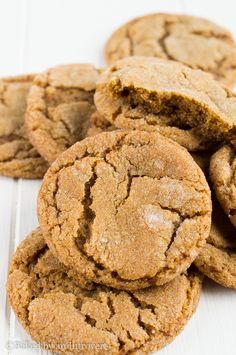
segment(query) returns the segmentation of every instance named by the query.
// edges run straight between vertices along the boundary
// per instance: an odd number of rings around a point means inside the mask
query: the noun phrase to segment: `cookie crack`
[[[229,37],[227,35],[219,34],[216,33],[210,30],[207,31],[209,32],[206,32],[198,30],[192,30],[190,29],[189,33],[203,37],[208,39],[210,38],[214,38],[224,41],[226,40],[229,44]],[[230,41],[231,43],[233,42],[231,41]]]
[[[224,55],[221,59],[213,61],[215,62],[215,68],[207,68],[208,73],[209,72],[214,75],[220,79],[225,78],[224,71],[222,72],[221,70],[225,63],[227,62],[228,58],[225,56]],[[228,64],[227,67],[227,69],[236,69],[236,65],[232,64]],[[206,69],[204,67],[199,68],[202,69],[204,72]]]
[[[108,309],[109,307],[110,314],[109,319],[110,319],[116,314],[115,309],[113,304],[113,300],[111,296],[108,296],[107,303]]]
[[[140,309],[149,309],[156,317],[155,306],[152,305],[142,300],[141,302],[139,299],[135,294],[129,291],[126,291],[130,297],[131,302],[132,302],[135,307],[135,308]]]
[[[175,326],[173,330],[172,327],[168,325],[168,329],[166,329],[165,328],[166,328],[167,324],[164,324],[164,322],[160,322],[160,320],[158,320],[158,315],[155,311],[155,307],[151,305],[151,308],[153,308],[155,316],[160,325],[160,327],[156,328],[155,327],[151,328],[151,333],[149,330],[149,341],[156,337],[157,333],[161,334],[166,337],[170,337],[170,338],[176,335],[176,331],[179,332],[182,328],[184,326],[184,322],[185,318],[186,320],[190,318],[191,314],[190,312],[190,308],[193,303],[191,298],[191,294],[192,294],[195,287],[193,279],[193,277],[189,277],[185,276],[188,282],[188,286],[186,290],[186,298],[184,303],[176,319],[175,320]],[[149,307],[150,306],[146,302],[142,301],[141,306],[143,303],[144,309]],[[144,346],[142,344],[141,346],[134,349],[132,350],[140,349]],[[137,302],[140,302],[138,298]],[[164,330],[160,328],[164,328],[165,329],[166,330]]]
[[[202,216],[206,215],[209,211],[196,212],[192,213],[191,214],[187,213],[182,214],[179,210],[180,209],[172,207],[166,206],[165,206],[158,201],[158,203],[162,209],[163,210],[170,211],[170,212],[178,214],[180,218],[184,219],[183,220],[188,218],[190,219],[194,218],[198,216]]]
[[[110,166],[114,171],[115,172],[117,172],[117,169],[115,165],[107,159],[107,156],[103,156],[105,157],[103,158],[106,164]]]
[[[39,259],[43,257],[46,253],[48,251],[48,247],[47,246],[43,246],[34,254],[25,259],[23,259],[23,269],[21,265],[22,263],[22,259],[16,262],[15,261],[14,270],[15,268],[18,270],[25,273],[30,277],[31,277],[34,272],[34,268],[37,263],[38,263]],[[25,308],[25,322],[28,327],[30,323],[29,316],[29,308],[30,304],[34,299],[42,294],[42,290],[40,293],[40,289],[37,285],[31,291],[30,295],[29,296],[28,307]],[[10,270],[9,275],[13,274],[15,272]],[[22,280],[22,287],[24,286]]]
[[[7,106],[7,104],[6,100],[5,95],[7,91],[7,84],[3,83],[2,82],[2,87],[0,93],[0,104],[4,105],[2,106]]]
[[[149,304],[145,302],[141,302],[132,292],[126,291],[128,294],[130,298],[130,300],[138,312],[137,324],[138,324],[141,329],[145,332],[148,338],[146,341],[149,341],[152,336],[156,333],[157,329],[153,326],[150,324],[146,324],[141,318],[141,312],[142,310],[146,310],[148,309],[154,316],[156,320],[157,321],[158,321],[156,312],[155,311],[155,306]],[[140,346],[134,348],[137,349],[138,349],[143,346],[141,344]],[[135,342],[135,338],[134,341],[131,336],[131,339]]]
[[[87,314],[84,316],[84,321],[92,327],[96,327],[96,325],[97,321],[93,318]]]
[[[84,197],[81,203],[83,206],[83,215],[79,222],[80,227],[78,231],[77,240],[77,244],[80,248],[81,251],[88,257],[89,257],[85,251],[85,246],[86,242],[90,239],[91,235],[91,228],[94,220],[96,216],[95,212],[91,209],[91,206],[93,201],[91,195],[91,190],[92,188],[95,184],[97,179],[96,168],[96,167],[98,163],[97,160],[92,167],[92,175],[89,180],[85,183],[84,192]]]
[[[167,59],[172,60],[176,60],[169,52],[165,42],[166,40],[171,34],[169,30],[168,22],[166,20],[163,25],[164,30],[164,34],[159,38],[157,39],[157,43],[159,44],[167,58]]]
[[[119,211],[118,211],[120,207],[124,205],[129,198],[130,197],[131,187],[134,179],[137,178],[141,178],[146,176],[144,175],[131,175],[129,171],[126,177],[127,181],[126,192],[126,196],[118,203],[116,207],[116,211],[115,215],[117,215]]]
[[[126,34],[126,38],[128,39],[130,46],[130,51],[129,55],[132,56],[134,55],[134,45],[132,35],[131,36],[129,27],[127,27]]]
[[[184,221],[185,221],[186,217],[184,220],[184,218],[180,216],[180,221],[174,224],[174,230],[171,237],[169,242],[166,248],[165,255],[167,257],[168,252],[174,242],[177,235],[178,231]]]
[[[129,198],[131,189],[131,186],[134,178],[139,177],[139,175],[135,175],[131,176],[130,173],[128,173],[127,178],[127,186],[126,188],[127,192],[122,204],[124,204],[127,199]]]
[[[19,135],[15,133],[11,133],[7,135],[1,135],[0,138],[0,144],[10,143],[15,141],[16,140],[22,139],[22,135],[19,134]]]

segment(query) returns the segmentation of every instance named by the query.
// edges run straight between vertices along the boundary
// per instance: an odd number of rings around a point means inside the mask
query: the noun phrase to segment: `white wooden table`
[[[0,0],[0,76],[14,75],[26,72],[38,72],[56,64],[78,62],[92,62],[99,66],[104,65],[102,53],[103,44],[111,32],[124,22],[135,16],[156,11],[179,12],[207,17],[229,28],[236,35],[236,5],[235,0],[214,1],[210,0]],[[9,260],[20,241],[37,225],[36,206],[37,193],[41,181],[14,180],[9,178],[0,177],[0,354],[5,355],[9,353],[15,355],[40,354],[44,352],[38,349],[16,348],[17,344],[34,346],[28,336],[15,319],[14,315],[10,310],[6,297],[5,288]],[[208,280],[205,284],[199,307],[196,313],[180,336],[170,345],[159,352],[160,355],[236,355],[236,292],[221,287]]]

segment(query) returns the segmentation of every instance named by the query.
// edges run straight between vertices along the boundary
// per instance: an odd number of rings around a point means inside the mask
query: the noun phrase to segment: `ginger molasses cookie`
[[[185,146],[189,151],[205,149],[207,144],[213,145],[217,141],[227,140],[236,145],[236,98],[235,94],[215,80],[210,75],[199,70],[195,70],[176,62],[146,57],[130,57],[119,61],[103,72],[97,86],[95,97],[95,103],[100,114],[117,127],[128,129],[139,129],[151,131],[159,130],[163,134],[164,129],[176,130],[180,131],[182,136],[187,135]],[[177,138],[168,136],[182,144],[178,137],[179,133],[175,133]]]
[[[203,173],[186,150],[174,142],[158,134],[138,131],[115,131],[100,134],[77,143],[58,158],[50,168],[43,182],[38,199],[38,216],[47,243],[52,252],[66,265],[82,273],[86,279],[114,287],[129,290],[142,288],[152,285],[161,285],[171,280],[186,270],[194,260],[209,234],[211,219],[211,201],[209,188]]]
[[[32,84],[33,75],[26,75],[0,79],[0,174],[11,177],[18,178],[42,178],[48,167],[46,162],[38,153],[28,140],[24,125],[24,116],[26,108],[26,101],[29,90]]]
[[[92,288],[87,288],[74,277],[73,273],[57,260],[48,249],[39,229],[26,238],[18,248],[11,262],[7,288],[10,302],[18,319],[33,339],[43,347],[56,353],[67,354],[122,354],[132,353],[137,354],[147,354],[164,346],[173,340],[183,328],[195,310],[200,296],[202,278],[196,271],[187,271],[164,286],[154,287],[129,293],[97,285]]]
[[[222,147],[212,156],[210,164],[210,177],[217,197],[223,209],[230,219],[233,225],[236,227],[236,155],[235,148],[229,145],[226,145]]]
[[[185,64],[195,69],[201,69],[211,73],[215,78],[232,87],[236,82],[236,45],[231,35],[227,30],[208,20],[191,16],[160,13],[156,13],[134,19],[121,27],[115,31],[106,44],[105,51],[106,61],[110,64],[119,59],[130,56],[148,56],[174,60]]]
[[[36,76],[29,94],[27,107],[26,122],[29,136],[31,141],[46,160],[51,163],[55,160],[57,156],[76,142],[84,138],[88,129],[90,116],[95,110],[93,98],[96,84],[99,76],[99,71],[94,66],[87,64],[72,64],[70,65],[63,65],[52,68],[43,73]]]
[[[226,287],[232,288],[236,288],[236,233],[235,229],[217,201],[213,198],[213,204],[212,225],[210,234],[206,244],[197,258],[194,263],[201,272],[218,283]]]

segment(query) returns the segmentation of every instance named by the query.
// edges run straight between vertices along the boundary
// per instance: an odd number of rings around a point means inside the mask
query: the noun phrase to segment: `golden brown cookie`
[[[115,131],[88,138],[76,144],[60,156],[50,168],[43,182],[38,198],[38,216],[47,243],[54,254],[66,265],[76,270],[90,280],[110,286],[128,290],[163,284],[171,280],[186,270],[194,260],[209,234],[211,219],[211,203],[209,187],[201,170],[186,150],[174,142],[158,134],[138,131]]]
[[[40,156],[36,150],[30,143],[26,134],[24,123],[24,116],[26,108],[26,99],[33,80],[33,75],[26,75],[0,79],[0,174],[11,177],[18,178],[42,178],[46,171],[48,166],[45,160]]]
[[[186,134],[197,138],[186,138],[187,143],[183,144],[189,151],[205,149],[207,144],[212,144],[217,141],[227,140],[236,145],[236,98],[235,94],[215,80],[208,74],[198,70],[194,70],[177,62],[145,57],[130,57],[119,61],[103,72],[97,86],[95,97],[95,103],[100,114],[117,127],[128,129],[139,129],[151,131],[158,130],[162,127],[166,129],[178,129],[182,135]]]
[[[208,20],[191,16],[159,13],[148,15],[137,18],[127,23],[114,32],[106,44],[105,51],[106,61],[110,64],[119,59],[130,56],[148,56],[174,60],[190,66],[191,68],[204,70],[213,74],[216,79],[221,81],[229,86],[233,87],[236,82],[236,45],[229,31]]]
[[[213,199],[213,206],[212,225],[210,234],[207,243],[197,258],[194,263],[201,272],[218,283],[226,287],[236,288],[236,232],[230,221],[223,211],[216,199]]]
[[[210,177],[213,184],[214,189],[218,199],[223,209],[230,219],[230,220],[236,228],[236,157],[235,150],[231,145],[226,145],[222,147],[212,156],[210,164]]]
[[[26,123],[30,140],[46,160],[51,163],[55,160],[57,156],[76,142],[84,138],[88,129],[90,116],[95,110],[93,98],[96,84],[99,76],[99,71],[94,66],[87,64],[72,64],[70,65],[63,65],[55,67],[35,77],[33,84],[28,97],[28,101],[26,119]]]
[[[179,276],[169,283],[163,286],[150,288],[129,293],[97,285],[90,289],[84,288],[74,276],[72,272],[57,260],[48,249],[39,228],[26,238],[18,248],[11,262],[7,288],[10,302],[18,319],[34,340],[47,349],[62,354],[123,354],[147,354],[164,346],[173,340],[183,328],[195,310],[200,296],[202,277],[194,271],[189,271]]]

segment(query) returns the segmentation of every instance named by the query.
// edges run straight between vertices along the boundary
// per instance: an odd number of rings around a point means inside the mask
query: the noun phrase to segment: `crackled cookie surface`
[[[8,293],[9,299],[18,319],[34,340],[47,348],[59,353],[81,354],[81,350],[83,345],[83,354],[125,354],[131,352],[135,354],[147,354],[164,346],[174,339],[184,326],[195,310],[200,296],[202,278],[195,271],[189,271],[179,276],[164,286],[154,287],[129,293],[101,286],[88,287],[80,283],[73,273],[57,260],[49,250],[39,229],[37,229],[21,243],[13,257],[10,267],[8,282]],[[91,343],[97,345],[96,351],[91,347]]]
[[[45,176],[38,199],[38,215],[47,243],[54,254],[65,264],[75,269],[88,279],[111,286],[128,290],[146,287],[154,284],[158,285],[166,283],[187,269],[196,256],[208,236],[211,222],[211,205],[210,192],[203,173],[186,150],[172,141],[156,133],[115,131],[88,138],[76,144],[58,158]]]
[[[226,287],[232,288],[236,288],[236,233],[235,229],[228,218],[224,213],[217,200],[213,198],[213,204],[212,225],[210,234],[206,245],[197,258],[194,263],[201,272],[218,283]]]
[[[217,198],[225,212],[231,220],[232,224],[236,227],[236,153],[235,148],[229,145],[226,145],[222,147],[212,156],[210,166],[210,175]]]
[[[196,69],[201,69],[214,75],[215,78],[223,82],[229,86],[233,86],[236,82],[236,45],[230,33],[225,29],[207,20],[190,16],[157,13],[134,19],[121,27],[111,36],[106,45],[105,52],[106,60],[110,64],[119,59],[130,56],[148,56],[174,60],[185,64]]]
[[[76,142],[84,138],[88,129],[90,116],[95,110],[93,98],[96,84],[99,76],[99,71],[94,66],[87,64],[72,64],[55,67],[35,77],[28,99],[26,119],[26,124],[31,142],[35,145],[42,156],[50,163],[54,161],[59,154]]]
[[[194,70],[180,63],[155,58],[141,57],[129,57],[115,63],[103,73],[98,83],[95,98],[95,102],[98,110],[106,119],[119,128],[148,130],[152,132],[156,130],[163,134],[164,130],[169,130],[175,140],[174,136],[171,131],[176,129],[177,142],[179,134],[188,143],[181,143],[189,150],[195,150],[206,149],[206,145],[213,145],[217,141],[227,140],[236,145],[236,98],[235,94],[215,80],[210,75],[199,70]]]
[[[47,163],[38,153],[28,140],[24,125],[24,116],[26,108],[26,101],[29,90],[32,84],[33,76],[29,75],[27,76],[20,76],[0,79],[0,174],[16,178],[42,178],[47,169]]]

